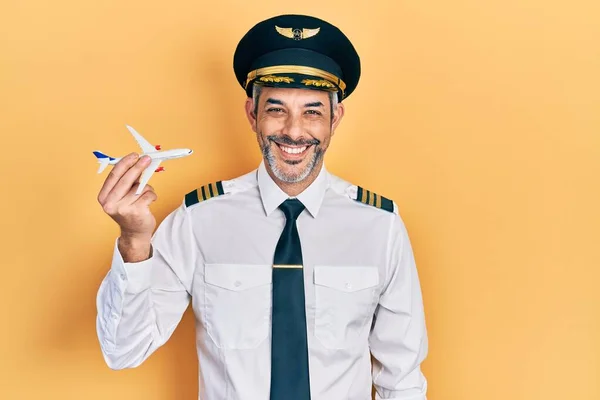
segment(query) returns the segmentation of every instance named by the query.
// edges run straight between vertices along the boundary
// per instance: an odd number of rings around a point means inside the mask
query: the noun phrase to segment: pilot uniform
[[[257,169],[237,178],[205,184],[184,195],[180,206],[165,218],[154,233],[150,258],[140,262],[124,263],[115,240],[111,267],[97,293],[97,332],[103,356],[111,369],[137,367],[169,339],[191,301],[196,321],[196,344],[199,363],[199,400],[278,400],[282,399],[329,400],[370,400],[373,384],[377,399],[426,400],[427,382],[420,366],[429,351],[420,284],[409,237],[394,201],[330,174],[323,163],[315,182],[292,200],[270,177],[263,161]],[[250,93],[248,86],[266,76],[260,84],[334,90],[342,101],[356,87],[358,59],[345,35],[327,22],[309,16],[278,16],[257,24],[241,41],[233,61],[241,85]],[[296,317],[279,288],[284,287],[287,272],[299,275],[300,292],[286,289],[288,297],[301,306],[302,316]],[[284,236],[287,231],[295,244],[284,244],[299,262],[273,262]],[[281,205],[291,201],[302,205],[292,219]],[[300,353],[285,340],[299,333]],[[275,345],[275,325],[301,326],[287,331],[279,326]],[[277,368],[273,367],[275,353],[280,354]],[[281,354],[300,354],[287,359]]]

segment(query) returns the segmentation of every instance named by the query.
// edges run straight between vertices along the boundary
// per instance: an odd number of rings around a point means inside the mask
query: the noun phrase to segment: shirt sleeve
[[[179,323],[191,299],[191,285],[194,269],[196,255],[188,209],[183,205],[167,216],[159,226],[152,238],[152,252],[150,258],[141,262],[129,263],[124,261],[118,249],[118,238],[115,242],[111,268],[101,283],[96,298],[97,311],[96,328],[101,350],[106,363],[112,369],[132,368],[138,366],[168,340]]]
[[[421,370],[421,364],[427,356],[428,348],[428,341],[420,283],[410,242],[405,226],[398,214],[394,214],[389,236],[387,275],[377,308],[369,339],[370,348],[373,359],[373,382],[376,392],[376,400],[426,400],[427,381]]]

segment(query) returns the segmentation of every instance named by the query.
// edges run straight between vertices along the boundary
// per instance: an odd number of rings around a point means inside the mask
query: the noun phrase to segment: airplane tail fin
[[[96,158],[100,159],[104,158],[108,158],[110,159],[111,157],[99,151],[93,151],[93,153],[96,157]]]
[[[110,161],[115,159],[99,151],[94,151],[93,154],[97,157],[98,161],[100,164],[99,168],[97,172],[98,174],[104,171],[105,168],[109,165]]]

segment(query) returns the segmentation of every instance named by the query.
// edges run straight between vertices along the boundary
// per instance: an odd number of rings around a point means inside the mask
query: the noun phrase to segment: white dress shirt
[[[191,300],[196,322],[196,342],[199,361],[199,400],[268,400],[270,387],[271,277],[275,247],[285,224],[285,217],[278,207],[288,197],[271,178],[262,162],[258,169],[243,176],[222,182],[224,194],[187,206],[185,201],[159,225],[152,239],[152,255],[147,261],[124,263],[115,241],[112,265],[97,294],[97,334],[106,363],[113,369],[133,368],[139,365],[170,338]],[[391,212],[356,200],[358,187],[330,174],[323,165],[318,177],[298,198],[306,207],[297,220],[304,264],[311,400],[370,400],[373,384],[377,399],[426,400],[427,382],[420,365],[429,351],[420,283],[408,235],[395,203]]]

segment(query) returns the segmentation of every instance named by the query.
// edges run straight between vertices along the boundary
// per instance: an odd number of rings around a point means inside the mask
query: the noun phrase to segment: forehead
[[[320,102],[324,104],[328,104],[329,96],[329,92],[321,90],[294,88],[262,87],[261,102],[263,102],[270,98],[280,100],[285,103],[295,103],[293,102],[305,103]]]

